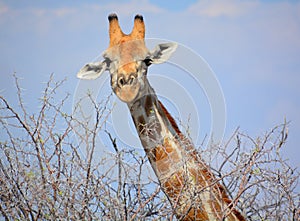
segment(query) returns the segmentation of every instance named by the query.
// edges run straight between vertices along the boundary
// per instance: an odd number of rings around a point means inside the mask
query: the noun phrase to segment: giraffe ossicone
[[[122,32],[118,22],[118,18],[116,14],[112,14],[108,16],[109,24],[109,31],[110,41],[108,49],[103,54],[104,60],[102,61],[87,64],[78,72],[77,76],[82,79],[94,79],[100,76],[107,69],[110,73],[112,89],[119,99],[127,103],[139,137],[152,167],[160,183],[162,189],[168,198],[175,212],[177,219],[182,220],[214,220],[245,221],[244,217],[233,205],[226,192],[224,187],[218,183],[210,168],[202,159],[198,154],[191,141],[184,136],[179,129],[174,119],[159,100],[154,90],[151,86],[147,78],[147,72],[149,65],[165,62],[177,48],[177,43],[165,43],[157,45],[152,51],[148,50],[145,44],[145,27],[142,15],[135,15],[133,31],[127,35]]]

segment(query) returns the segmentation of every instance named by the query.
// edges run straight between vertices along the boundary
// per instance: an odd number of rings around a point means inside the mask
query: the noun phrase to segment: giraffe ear
[[[166,62],[170,57],[176,49],[177,47],[177,43],[161,43],[163,44],[158,44],[151,53],[151,54],[149,58],[150,59],[152,64],[158,64]]]
[[[104,61],[100,62],[89,63],[87,64],[83,67],[80,70],[77,74],[77,77],[81,79],[86,79],[90,80],[98,78],[107,68],[107,63],[104,59]]]

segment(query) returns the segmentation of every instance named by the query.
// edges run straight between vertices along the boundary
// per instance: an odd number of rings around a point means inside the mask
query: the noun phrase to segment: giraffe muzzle
[[[130,86],[134,86],[132,85],[136,84],[136,74],[130,74],[129,77],[126,78],[125,75],[123,75],[123,74],[119,76],[117,80],[118,84],[118,87],[121,88],[127,85]]]
[[[137,96],[139,92],[141,86],[135,74],[131,74],[127,77],[126,75],[120,75],[117,80],[117,86],[114,88],[113,89],[115,93],[121,101],[128,103],[132,102]]]

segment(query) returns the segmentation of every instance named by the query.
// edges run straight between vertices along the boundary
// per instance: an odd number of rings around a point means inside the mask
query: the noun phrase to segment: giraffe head
[[[177,44],[173,43],[166,43],[157,45],[153,51],[148,50],[145,44],[145,27],[142,15],[136,15],[134,19],[134,26],[132,32],[128,35],[123,33],[119,25],[117,14],[111,14],[108,16],[109,24],[109,33],[110,41],[108,49],[104,51],[103,55],[104,59],[103,61],[86,64],[78,73],[76,77],[83,79],[96,79],[106,70],[110,71],[111,79],[111,86],[118,98],[127,103],[133,102],[142,92],[145,86],[146,75],[148,67],[152,64],[158,64],[166,61],[176,49]]]

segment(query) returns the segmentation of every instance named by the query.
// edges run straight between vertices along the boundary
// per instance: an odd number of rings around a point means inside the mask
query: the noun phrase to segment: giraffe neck
[[[181,220],[227,220],[238,221],[245,220],[237,210],[233,209],[226,218],[222,215],[231,208],[227,208],[230,202],[224,188],[215,182],[213,174],[210,172],[210,168],[201,160],[192,144],[180,131],[174,120],[163,105],[159,101],[154,90],[145,77],[145,84],[137,99],[128,105],[136,128],[140,139],[152,167],[161,185],[162,189],[167,196],[173,207],[179,207],[176,211],[177,218]]]
[[[144,90],[142,95],[132,103],[128,105],[135,125],[140,139],[143,146],[149,159],[154,171],[160,180],[172,173],[172,168],[169,168],[169,170],[161,171],[157,165],[158,161],[163,160],[158,158],[157,154],[157,150],[161,147],[165,146],[165,143],[172,140],[178,136],[178,128],[176,124],[174,128],[174,125],[175,121],[170,121],[167,116],[164,112],[165,109],[159,101],[156,95],[154,89],[150,85],[147,79],[145,79],[145,85]],[[169,145],[169,150],[167,151],[176,153],[177,158],[181,158],[180,147],[173,144],[174,145]]]

